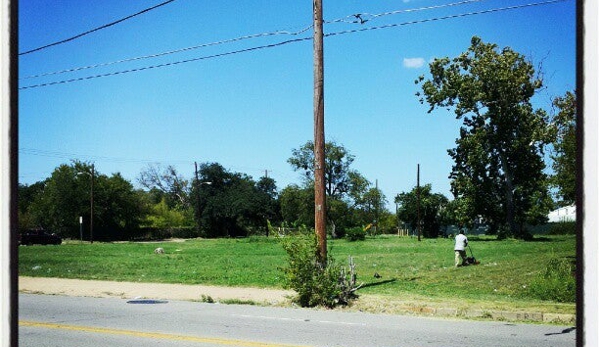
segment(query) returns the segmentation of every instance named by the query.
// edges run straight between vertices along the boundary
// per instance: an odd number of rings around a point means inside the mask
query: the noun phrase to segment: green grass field
[[[375,295],[393,299],[458,300],[512,303],[521,307],[553,304],[535,299],[530,292],[530,284],[544,272],[550,260],[556,258],[575,260],[576,240],[574,236],[555,236],[538,238],[534,241],[506,240],[498,241],[491,237],[470,237],[470,245],[474,255],[481,263],[477,265],[457,268],[453,267],[453,239],[429,239],[401,238],[394,236],[380,236],[361,242],[349,242],[345,240],[328,240],[329,250],[339,264],[346,264],[349,256],[354,258],[359,281],[365,284],[357,293]],[[19,246],[19,274],[25,276],[71,278],[122,281],[197,284],[275,288],[283,288],[283,275],[279,268],[286,265],[286,253],[276,238],[252,237],[243,239],[197,239],[180,242],[136,243],[88,243],[68,242],[59,246]],[[574,312],[574,304],[555,304],[562,311]],[[156,247],[163,247],[165,254],[153,254]],[[382,277],[374,278],[376,272]]]

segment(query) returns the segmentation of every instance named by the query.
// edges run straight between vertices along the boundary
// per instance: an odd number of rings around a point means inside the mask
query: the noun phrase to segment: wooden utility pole
[[[418,237],[418,241],[421,241],[421,225],[420,206],[420,197],[421,199],[420,192],[420,166],[418,163],[417,168],[417,221]]]
[[[194,211],[195,216],[196,230],[199,235],[200,231],[200,221],[201,217],[200,210],[200,194],[199,190],[200,186],[199,179],[198,166],[197,162],[194,162],[195,172],[195,179],[193,193],[194,191],[196,204]]]
[[[93,243],[93,224],[94,204],[94,189],[95,171],[95,167],[93,163],[91,166],[91,178],[90,199],[90,243]]]
[[[314,62],[314,158],[315,162],[314,169],[315,201],[315,231],[317,236],[320,256],[322,262],[326,262],[327,256],[326,231],[326,208],[325,185],[325,159],[324,112],[324,70],[323,47],[323,21],[322,0],[313,0],[313,6],[314,36],[313,40]]]
[[[376,198],[377,200],[375,202],[375,231],[374,235],[378,235],[379,230],[378,225],[379,227],[379,204],[380,198],[378,186],[378,179],[375,180],[376,194]]]

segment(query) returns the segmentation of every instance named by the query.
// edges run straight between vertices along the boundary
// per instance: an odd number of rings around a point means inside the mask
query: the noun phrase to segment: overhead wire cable
[[[176,0],[169,0],[164,2],[143,10],[136,13],[123,18],[101,26],[87,31],[77,35],[70,37],[66,39],[49,44],[33,49],[24,52],[18,53],[19,56],[28,54],[42,50],[47,48],[66,43],[90,34],[97,31],[110,27],[125,21],[155,9],[175,1]]]
[[[180,164],[193,164],[197,161],[190,159],[148,159],[117,157],[93,155],[77,153],[64,152],[53,150],[46,150],[30,148],[20,148],[19,153],[26,155],[32,155],[52,158],[88,161],[99,162],[128,163],[157,164],[157,165]],[[229,166],[230,169],[237,170],[263,172],[262,168],[243,166]],[[281,176],[289,176],[289,175],[278,170],[269,169],[268,171],[272,173],[277,173]],[[35,173],[28,173],[29,177]]]
[[[23,154],[55,158],[64,159],[83,158],[83,160],[96,161],[101,161],[123,163],[155,163],[164,162],[193,163],[193,160],[162,160],[142,159],[130,158],[116,157],[102,156],[82,154],[63,152],[51,150],[46,150],[30,148],[20,148],[19,153]]]
[[[407,13],[422,11],[427,10],[433,10],[448,7],[464,5],[477,2],[483,1],[485,0],[465,0],[463,1],[438,5],[429,6],[416,8],[399,10],[385,12],[377,14],[361,13],[354,14],[338,19],[330,21],[325,21],[324,24],[340,23],[363,24],[374,19],[385,16]]]
[[[184,52],[192,50],[241,41],[256,38],[280,35],[289,35],[296,36],[305,32],[313,28],[313,24],[296,31],[284,30],[279,30],[271,32],[267,32],[242,36],[235,38],[218,41],[164,52],[131,58],[122,59],[116,61],[66,69],[58,71],[20,77],[23,80],[73,72],[102,67],[128,62],[147,59]],[[433,6],[424,7],[386,12],[372,15],[368,14],[362,14],[375,18],[389,15],[393,15],[408,12],[413,12],[467,4],[469,3],[482,1],[484,0],[465,0],[465,1]],[[352,15],[330,21],[325,21],[324,24],[345,23],[357,23],[356,21],[348,22],[346,18],[355,18],[363,15]]]
[[[263,37],[282,35],[288,35],[297,36],[311,29],[312,25],[309,26],[298,31],[292,32],[283,30],[272,32],[268,32],[237,37],[235,38],[212,42],[188,47],[149,55],[123,59],[111,62],[103,63],[81,67],[67,69],[59,71],[27,76],[18,79],[30,79],[72,72],[74,72],[122,63],[159,57],[203,48],[246,40]]]
[[[197,61],[209,59],[253,51],[281,46],[291,43],[293,43],[312,40],[312,37],[304,37],[302,38],[294,39],[271,44],[259,46],[233,51],[211,55],[188,59],[180,61],[149,66],[102,74],[64,80],[19,87],[19,90],[29,89],[49,86],[53,85],[70,83],[80,81],[130,73],[176,65]]]
[[[544,5],[567,1],[570,0],[549,0],[547,1],[524,4],[492,9],[476,11],[474,12],[465,13],[425,19],[399,23],[389,24],[378,26],[363,28],[340,31],[332,33],[324,34],[325,37],[330,37],[353,33],[361,32],[384,29],[416,24],[459,18],[482,14],[486,14],[496,12],[519,9],[528,7]]]
[[[282,46],[293,43],[312,40],[312,37],[305,37],[301,38],[288,40],[276,43],[259,46],[206,56],[194,58],[173,62],[113,72],[70,79],[37,84],[20,87],[17,89],[23,90],[75,82],[142,71],[147,70],[171,66],[197,61],[210,59],[243,53]],[[445,16],[412,21],[378,26],[347,30],[324,34],[324,37],[330,37],[361,32],[392,28],[397,27],[458,18],[461,18],[470,16],[524,8],[528,7],[546,5],[570,0],[549,0],[547,1],[505,7]]]

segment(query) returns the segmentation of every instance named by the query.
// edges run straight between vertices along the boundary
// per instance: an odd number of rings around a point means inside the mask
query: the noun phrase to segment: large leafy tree
[[[303,188],[295,184],[291,184],[283,189],[282,190],[278,197],[282,219],[289,225],[295,226],[304,225],[314,225],[314,190],[312,186],[304,187]]]
[[[399,219],[404,222],[409,223],[415,230],[418,226],[418,222],[420,221],[424,237],[438,237],[442,221],[442,212],[448,204],[448,199],[443,195],[439,193],[432,193],[432,185],[428,184],[421,187],[415,187],[409,192],[405,192],[398,194],[395,198],[395,202],[398,206],[397,214]]]
[[[30,185],[24,184],[19,183],[18,188],[18,221],[19,229],[23,230],[26,229],[30,229],[38,227],[37,222],[32,214],[32,210],[31,207],[38,195],[42,193],[45,185],[45,181],[40,181]]]
[[[492,231],[503,230],[502,235],[526,236],[525,223],[537,223],[549,211],[548,179],[544,173],[543,148],[549,142],[548,121],[545,112],[533,109],[531,99],[542,86],[542,79],[537,75],[533,66],[525,57],[508,47],[499,50],[497,45],[485,43],[478,37],[473,37],[469,49],[453,59],[446,58],[436,59],[430,64],[431,79],[425,80],[423,75],[416,82],[422,85],[421,102],[430,104],[429,113],[438,108],[453,109],[457,118],[463,121],[455,148],[448,151],[454,162],[450,176],[452,192],[456,198],[472,204],[466,211],[471,211],[470,220],[482,215],[490,225]]]
[[[554,150],[551,156],[553,160],[552,167],[554,171],[554,175],[551,182],[558,188],[559,205],[567,205],[574,204],[576,200],[576,155],[577,151],[576,136],[576,94],[572,92],[568,92],[562,97],[554,98],[553,105],[558,110],[553,119],[554,129],[555,131],[553,145]]]
[[[360,174],[350,168],[355,158],[345,147],[334,142],[325,142],[325,190],[328,197],[339,199],[345,196],[352,188],[354,181]],[[313,141],[308,141],[299,148],[292,150],[292,157],[287,160],[295,170],[302,172],[307,182],[313,182],[314,176],[314,145]]]
[[[245,174],[230,172],[217,163],[206,163],[201,165],[198,175],[198,183],[194,185],[193,196],[198,197],[192,201],[197,212],[197,218],[201,233],[208,237],[226,237],[247,236],[251,231],[266,230],[266,220],[274,214],[273,207],[276,189],[273,181],[266,179],[261,180],[259,185],[251,177]],[[202,181],[210,184],[202,185]]]
[[[86,230],[85,237],[89,235],[88,225],[91,214],[90,200],[91,196],[91,164],[75,161],[70,165],[63,164],[57,167],[49,178],[44,181],[42,189],[36,195],[28,209],[37,226],[43,227],[59,233],[64,237],[79,238],[79,216],[83,217],[86,221],[85,226]],[[100,173],[94,172],[94,209],[93,213],[94,225],[94,239],[101,240],[126,239],[131,232],[138,228],[143,215],[141,199],[141,192],[135,191],[132,185],[117,173],[109,177]]]
[[[186,179],[172,166],[168,166],[164,168],[159,165],[154,164],[150,164],[141,172],[138,178],[138,182],[145,188],[149,190],[155,197],[158,204],[164,197],[168,207],[183,210],[190,208],[190,194],[191,186],[190,182]]]
[[[331,232],[334,236],[341,235],[346,227],[367,223],[374,222],[379,208],[382,210],[385,203],[385,197],[379,190],[370,187],[371,183],[357,171],[352,169],[351,165],[355,158],[344,146],[333,142],[325,142],[325,191],[327,198],[327,219],[332,227]],[[314,170],[314,144],[311,140],[299,148],[292,150],[292,156],[288,160],[294,170],[302,172],[305,179],[305,188],[313,188]],[[314,212],[314,204],[312,199],[310,214]],[[367,220],[359,218],[361,216],[367,218]],[[355,213],[353,212],[366,212],[367,213]]]
[[[278,192],[275,180],[267,176],[263,176],[256,182],[256,186],[259,203],[261,206],[263,220],[265,221],[275,222],[280,221],[280,207],[278,197]],[[268,237],[268,224],[265,229]]]

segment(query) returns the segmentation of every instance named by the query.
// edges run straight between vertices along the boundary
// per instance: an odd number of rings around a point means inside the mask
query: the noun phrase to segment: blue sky
[[[19,133],[19,183],[30,184],[48,177],[56,167],[73,159],[94,162],[98,171],[108,175],[118,172],[133,183],[148,164],[172,165],[187,178],[193,177],[194,162],[218,162],[231,171],[246,173],[257,179],[267,171],[281,189],[292,183],[301,183],[301,176],[286,162],[292,151],[313,138],[313,57],[311,40],[215,57],[211,56],[279,43],[284,41],[311,37],[312,11],[312,1],[213,1],[177,0],[152,11],[72,41],[20,56]],[[468,49],[472,35],[502,47],[509,46],[542,67],[546,87],[534,99],[535,106],[550,110],[551,99],[576,88],[576,25],[574,0],[432,21],[427,20],[541,2],[546,0],[491,0],[471,1],[449,0],[324,0],[324,21],[346,20],[325,24],[325,34],[388,26],[392,27],[336,35],[325,38],[325,139],[344,145],[355,157],[354,167],[374,184],[376,180],[392,206],[394,196],[416,186],[416,165],[421,164],[420,184],[432,183],[433,190],[451,198],[448,177],[453,163],[447,153],[459,135],[460,120],[444,109],[427,115],[428,106],[419,104],[414,81],[419,75],[428,75],[428,62],[437,57],[453,57]],[[19,2],[19,52],[59,41],[122,18],[162,2],[158,0],[119,1],[23,0]],[[294,36],[283,33],[223,43],[162,56],[119,63],[114,62],[265,33],[302,32]],[[106,63],[110,65],[39,77],[31,76]],[[120,72],[115,75],[31,88],[26,87]],[[369,21],[363,24],[348,23],[358,12]]]

